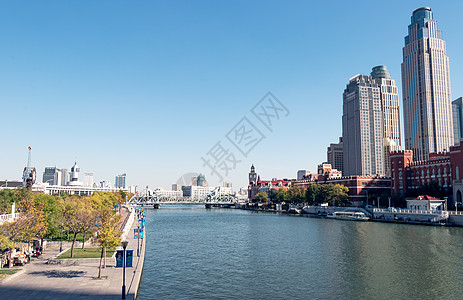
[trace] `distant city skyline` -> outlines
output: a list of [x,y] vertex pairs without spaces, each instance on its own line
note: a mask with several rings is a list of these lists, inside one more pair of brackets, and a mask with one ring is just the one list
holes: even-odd
[[[4,142],[0,148],[0,179],[19,180],[27,163],[27,146],[32,145],[32,162],[40,181],[46,166],[70,169],[76,160],[83,172],[94,173],[94,182],[113,181],[116,175],[127,173],[127,185],[171,188],[186,173],[203,173],[211,186],[222,184],[201,159],[218,141],[227,140],[226,136],[244,117],[253,122],[265,138],[245,156],[230,145],[225,149],[240,154],[235,168],[222,180],[233,183],[234,190],[247,185],[247,174],[252,163],[263,177],[296,178],[298,170],[317,171],[317,165],[326,160],[326,147],[342,135],[342,95],[347,79],[359,74],[368,74],[372,66],[386,65],[399,90],[399,100],[403,97],[401,77],[402,50],[412,12],[419,7],[430,6],[443,34],[450,63],[451,101],[463,96],[463,53],[459,20],[463,5],[461,1],[440,1],[336,2],[335,6],[313,1],[237,1],[134,1],[129,4],[113,1],[39,2],[4,2],[1,6],[0,31],[4,47],[0,47],[0,95],[4,128],[2,136]],[[252,117],[251,109],[270,91],[291,113],[268,128]]]

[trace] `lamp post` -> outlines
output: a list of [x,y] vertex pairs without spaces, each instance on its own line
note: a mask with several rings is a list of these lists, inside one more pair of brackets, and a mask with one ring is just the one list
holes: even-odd
[[138,243],[137,248],[137,257],[141,256],[139,255],[140,241],[140,224],[137,224],[138,231],[137,242]]
[[126,299],[126,293],[125,278],[126,256],[126,250],[128,243],[128,241],[124,241],[122,242],[123,252],[123,277],[122,294],[122,299]]
[[61,228],[60,237],[60,250],[59,250],[61,254],[62,250],[62,235],[64,228],[62,224]]

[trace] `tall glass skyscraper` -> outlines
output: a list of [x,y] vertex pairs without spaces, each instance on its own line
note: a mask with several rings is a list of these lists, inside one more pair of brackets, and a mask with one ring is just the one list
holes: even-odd
[[449,73],[449,59],[446,54],[446,45],[442,37],[442,32],[437,29],[437,22],[433,19],[432,10],[428,7],[423,7],[415,10],[412,15],[411,23],[408,27],[408,34],[405,38],[405,45],[403,49],[402,77],[403,93],[405,149],[413,150],[414,161],[429,160],[429,153],[448,151],[453,144],[453,124],[451,106],[450,78]]

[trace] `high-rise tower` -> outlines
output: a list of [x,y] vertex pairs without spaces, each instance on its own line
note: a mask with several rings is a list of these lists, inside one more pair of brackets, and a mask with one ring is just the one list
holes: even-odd
[[343,105],[342,128],[344,171],[344,176],[359,175],[365,175],[384,174],[383,124],[381,107],[380,90],[377,84],[372,81],[370,76],[364,75],[357,75],[349,80],[349,83],[343,93]]
[[453,145],[453,134],[449,66],[449,59],[446,54],[446,44],[442,37],[442,32],[437,29],[437,23],[434,19],[430,7],[423,7],[415,10],[411,18],[411,23],[408,27],[408,34],[405,38],[405,45],[403,49],[402,77],[403,91],[404,126],[405,144],[406,149],[413,150],[414,161],[428,160],[430,153],[446,151]]
[[392,79],[386,66],[377,66],[372,69],[371,75],[372,81],[379,85],[380,93],[383,128],[384,170],[386,175],[390,176],[390,152],[393,151],[401,150],[400,112],[399,105],[399,99],[398,90],[394,79]]
[[343,94],[343,128],[342,146],[343,156],[343,174],[347,176],[356,175],[390,175],[389,152],[401,149],[398,95],[397,88],[386,67],[387,66],[375,66],[371,72],[371,76],[359,75],[351,78]]

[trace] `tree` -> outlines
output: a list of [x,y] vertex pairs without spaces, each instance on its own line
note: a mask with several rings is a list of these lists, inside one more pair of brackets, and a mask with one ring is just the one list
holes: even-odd
[[262,192],[258,193],[255,197],[256,201],[260,203],[266,202],[268,198],[268,196],[266,192]]
[[[85,197],[71,197],[63,203],[62,218],[63,225],[65,225],[73,234],[73,240],[71,246],[71,257],[73,257],[75,243],[77,239],[77,235],[80,233],[86,233],[92,229],[95,223],[97,217],[96,215],[96,211],[90,204],[89,198]],[[85,243],[85,240],[82,241]]]
[[316,205],[322,203],[321,195],[321,188],[320,184],[316,183],[314,184],[310,184],[305,193],[306,203],[307,201],[309,205]]
[[278,203],[289,202],[287,190],[283,188],[279,188],[277,191],[277,199]]
[[328,193],[328,202],[333,205],[341,206],[345,206],[351,203],[348,197],[348,195],[349,189],[343,185],[339,184],[333,185],[329,184]]
[[296,203],[300,203],[304,202],[305,198],[305,194],[304,190],[300,187],[299,186],[291,185],[287,191],[287,196],[290,201]]
[[114,247],[120,244],[120,239],[121,231],[117,229],[116,225],[117,226],[120,216],[115,215],[113,211],[109,208],[100,212],[100,220],[99,227],[97,235],[97,240],[100,245],[101,251],[99,270],[98,278],[101,278],[101,273],[103,256],[107,248]]
[[273,188],[269,190],[268,197],[270,201],[275,202],[279,199],[277,199],[278,193],[279,192],[275,189]]

